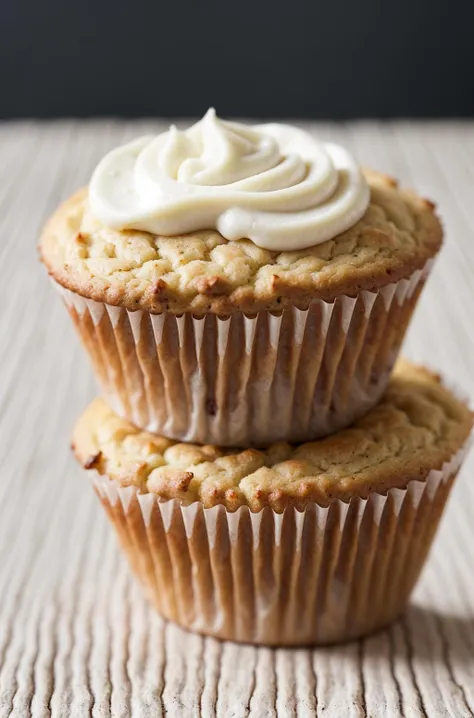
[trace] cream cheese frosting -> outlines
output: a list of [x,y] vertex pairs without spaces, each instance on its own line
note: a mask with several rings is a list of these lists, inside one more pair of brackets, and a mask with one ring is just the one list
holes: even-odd
[[308,133],[295,127],[276,123],[251,126],[219,119],[211,108],[200,121],[183,132],[174,127],[156,137],[145,136],[113,150],[105,156],[94,171],[89,187],[89,203],[92,214],[105,225],[118,230],[136,229],[163,236],[173,236],[204,229],[215,229],[227,240],[251,239],[258,247],[274,251],[290,251],[304,249],[329,240],[353,226],[364,214],[369,203],[370,191],[361,170],[348,152],[339,145],[317,141]]

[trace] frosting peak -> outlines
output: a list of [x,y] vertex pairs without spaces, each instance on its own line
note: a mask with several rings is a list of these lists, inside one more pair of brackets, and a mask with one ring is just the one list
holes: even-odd
[[103,223],[116,229],[137,229],[168,236],[204,229],[216,228],[227,240],[250,239],[260,247],[277,251],[289,251],[307,248],[333,238],[356,223],[366,210],[369,200],[369,188],[359,168],[346,150],[337,145],[318,142],[308,133],[288,125],[272,124],[252,126],[220,120],[212,108],[200,121],[184,132],[174,126],[156,137],[143,137],[114,150],[104,157],[94,172],[89,189],[90,210]]
[[232,184],[269,170],[282,160],[276,140],[249,127],[219,120],[214,109],[210,109],[201,121],[186,132],[180,132],[175,126],[171,126],[162,149],[162,156],[159,161],[160,166],[169,176],[177,181],[195,185],[216,186]]

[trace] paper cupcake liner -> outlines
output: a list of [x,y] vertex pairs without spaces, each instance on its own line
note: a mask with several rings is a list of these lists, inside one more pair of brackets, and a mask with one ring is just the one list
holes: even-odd
[[424,481],[410,481],[405,489],[391,489],[385,495],[373,493],[367,499],[353,498],[347,503],[336,499],[326,507],[311,503],[302,513],[291,506],[280,514],[267,507],[255,514],[244,506],[232,513],[221,506],[206,509],[199,501],[184,507],[177,500],[161,501],[153,494],[140,494],[135,487],[122,488],[115,482],[94,472],[94,487],[117,532],[132,569],[144,587],[148,598],[162,616],[190,630],[240,642],[273,645],[325,644],[355,638],[385,625],[401,613],[420,572],[436,531],[449,491],[468,448],[468,443],[438,470],[432,470]]
[[91,359],[105,397],[115,412],[141,428],[181,441],[228,446],[263,447],[277,441],[304,442],[332,433],[348,425],[372,408],[382,395],[417,300],[431,265],[431,260],[423,269],[415,271],[410,277],[388,285],[376,292],[362,291],[356,297],[342,296],[330,303],[315,299],[306,310],[293,307],[276,314],[263,310],[252,318],[238,312],[227,318],[219,318],[214,315],[196,318],[189,314],[178,316],[168,313],[155,315],[139,310],[134,312],[91,300],[60,287],[68,309]]

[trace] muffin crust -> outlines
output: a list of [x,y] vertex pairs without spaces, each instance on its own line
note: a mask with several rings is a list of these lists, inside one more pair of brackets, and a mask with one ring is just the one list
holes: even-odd
[[41,256],[53,278],[62,285],[86,297],[132,310],[145,309],[153,313],[168,311],[179,314],[185,312],[201,315],[210,312],[226,316],[236,310],[252,313],[265,309],[278,310],[293,304],[303,309],[314,298],[331,301],[340,294],[354,295],[361,290],[376,290],[421,268],[440,249],[442,230],[432,203],[398,187],[395,180],[373,172],[365,172],[371,191],[371,202],[365,214],[357,224],[334,239],[308,249],[291,252],[272,252],[259,248],[251,240],[228,241],[215,231],[202,231],[177,237],[162,237],[138,231],[118,231],[105,227],[92,218],[88,209],[87,189],[81,190],[61,205],[45,226],[40,243]]
[[438,376],[400,359],[382,402],[365,417],[349,428],[324,439],[296,446],[280,442],[264,450],[233,450],[179,443],[138,430],[131,424],[115,415],[102,399],[96,399],[81,417],[74,431],[73,448],[78,459],[86,469],[94,469],[124,486],[134,485],[143,493],[154,492],[164,500],[176,498],[186,505],[200,500],[206,508],[222,503],[231,512],[246,504],[253,512],[269,506],[280,513],[288,504],[302,509],[310,501],[327,506],[333,497],[348,502],[353,496],[366,497],[373,491],[382,493],[391,488],[405,488],[410,479],[424,480],[432,469],[438,469],[463,446],[471,430],[473,417],[469,409],[442,386]]

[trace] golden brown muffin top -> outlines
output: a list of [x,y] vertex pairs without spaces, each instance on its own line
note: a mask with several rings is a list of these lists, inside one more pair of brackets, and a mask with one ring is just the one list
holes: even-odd
[[327,438],[295,446],[280,442],[264,450],[236,450],[179,443],[138,430],[131,424],[115,415],[102,399],[96,399],[79,420],[73,435],[73,447],[77,457],[86,469],[94,469],[124,486],[133,485],[143,492],[154,492],[164,499],[176,498],[187,504],[200,500],[206,508],[223,503],[230,511],[247,504],[254,512],[267,505],[280,512],[289,504],[302,508],[310,501],[326,506],[332,498],[348,500],[353,496],[367,497],[373,491],[381,493],[393,487],[404,488],[411,479],[424,480],[431,469],[439,469],[465,442],[471,430],[473,416],[467,407],[442,385],[438,376],[400,359],[381,404],[351,427]]
[[330,301],[341,294],[354,294],[361,290],[376,290],[389,283],[408,276],[436,254],[442,242],[442,230],[432,203],[397,187],[395,180],[373,172],[365,172],[372,193],[369,207],[360,221],[344,233],[312,248],[290,252],[272,252],[258,247],[250,240],[228,241],[215,231],[202,231],[176,237],[162,237],[139,231],[121,231],[110,229],[93,219],[88,209],[87,190],[81,190],[61,205],[45,226],[40,243],[41,255],[51,275],[62,285],[86,297],[131,309],[146,309],[154,313],[169,311],[176,313],[190,312],[200,315],[210,312],[226,315],[238,310],[250,313],[265,309],[277,310],[292,304],[304,309],[314,297]]

